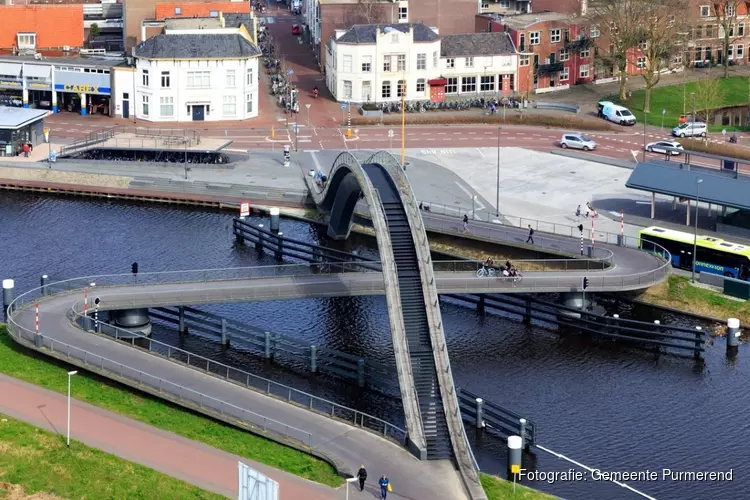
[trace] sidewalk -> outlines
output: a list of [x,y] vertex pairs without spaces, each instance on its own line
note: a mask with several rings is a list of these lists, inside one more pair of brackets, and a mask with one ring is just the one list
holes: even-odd
[[[207,490],[237,499],[238,489],[238,475],[237,462],[241,461],[280,483],[280,499],[285,500],[318,500],[343,498],[343,489],[336,490],[176,435],[73,399],[71,411],[71,439],[81,441],[87,445],[115,455],[124,459],[139,463]],[[0,413],[64,436],[66,430],[67,407],[65,396],[0,374]]]

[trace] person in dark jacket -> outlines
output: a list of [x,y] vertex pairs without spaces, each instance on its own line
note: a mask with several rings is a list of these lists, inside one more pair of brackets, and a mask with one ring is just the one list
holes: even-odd
[[381,493],[381,500],[386,500],[388,489],[390,482],[388,478],[384,473],[380,479],[379,479],[378,483],[380,487]]
[[530,242],[533,246],[534,242],[533,238],[534,230],[531,226],[532,225],[528,225],[529,233],[528,232],[528,237],[526,241],[526,243],[528,243]]
[[359,480],[360,490],[363,491],[364,489],[365,482],[367,478],[367,472],[363,464],[361,464],[359,469],[357,473],[357,477]]

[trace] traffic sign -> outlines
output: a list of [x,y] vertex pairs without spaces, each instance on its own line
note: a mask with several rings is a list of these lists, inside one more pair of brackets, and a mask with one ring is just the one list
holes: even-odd
[[45,142],[49,142],[49,137],[50,129],[48,128],[43,128],[43,131]]
[[49,153],[49,156],[50,162],[56,162],[56,158],[57,154],[55,150],[51,150]]
[[662,110],[662,115],[665,115],[667,110],[665,109]]
[[389,129],[388,132],[388,137],[390,138],[394,137],[394,133],[393,129]]
[[306,106],[305,107],[309,110],[311,106],[311,105],[312,104],[308,103],[304,105]]
[[721,133],[722,133],[723,136],[726,136],[727,132],[726,129],[722,129]]
[[250,214],[250,204],[247,202],[242,202],[240,208],[240,217],[245,218],[243,217],[248,217]]
[[341,103],[341,105],[340,105],[342,110],[345,109],[346,109],[347,105],[346,103]]
[[288,75],[290,75],[290,76],[294,74],[294,70],[293,69],[289,69],[288,71]]

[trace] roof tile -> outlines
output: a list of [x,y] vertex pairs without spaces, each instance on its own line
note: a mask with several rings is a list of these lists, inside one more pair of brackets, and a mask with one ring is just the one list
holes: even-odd
[[21,5],[19,6],[0,6],[0,19],[2,19],[2,29],[0,29],[0,48],[9,49],[17,45],[17,33],[36,33],[36,45],[37,49],[53,48],[66,46],[78,48],[83,46],[83,5]]

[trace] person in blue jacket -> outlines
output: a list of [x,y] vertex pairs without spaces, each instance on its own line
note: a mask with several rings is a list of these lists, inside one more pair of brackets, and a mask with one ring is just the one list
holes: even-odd
[[380,487],[381,493],[381,500],[386,500],[388,489],[389,484],[390,482],[388,478],[384,473],[381,478],[380,478],[378,482]]

